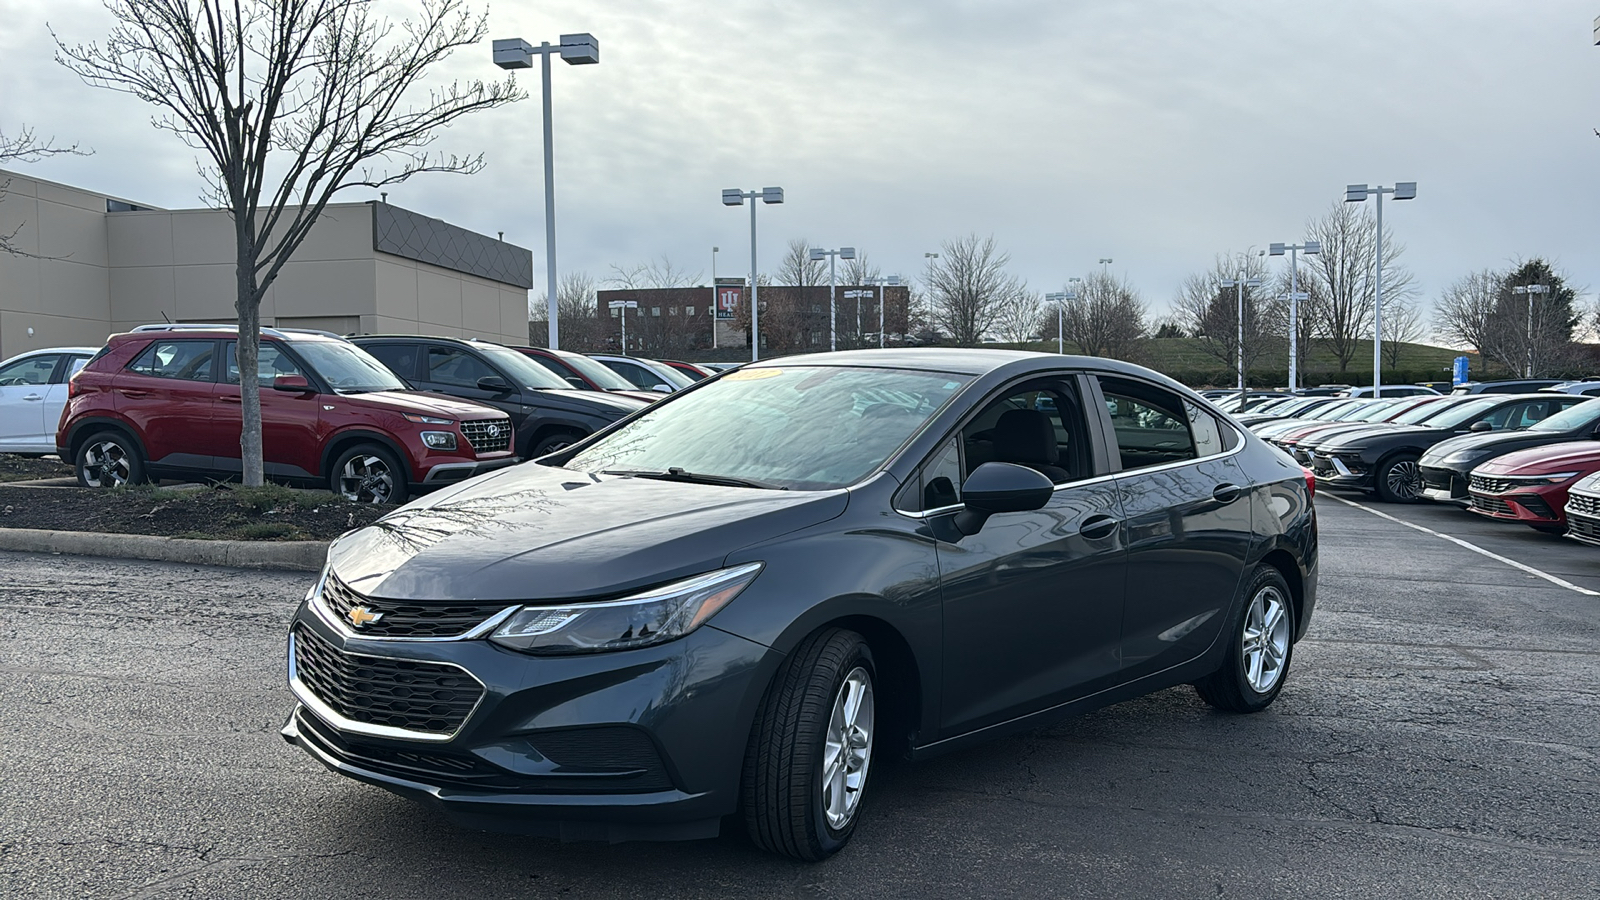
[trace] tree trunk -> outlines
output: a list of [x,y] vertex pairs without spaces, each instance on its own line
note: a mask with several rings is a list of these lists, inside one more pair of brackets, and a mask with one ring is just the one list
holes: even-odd
[[260,299],[256,290],[251,237],[245,235],[241,228],[237,267],[237,296],[236,303],[238,336],[236,354],[238,364],[242,419],[240,441],[243,485],[252,487],[264,485],[260,388],[258,370],[259,348]]

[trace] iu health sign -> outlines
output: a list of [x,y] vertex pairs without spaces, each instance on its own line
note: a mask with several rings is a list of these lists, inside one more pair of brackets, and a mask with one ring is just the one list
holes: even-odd
[[740,304],[744,287],[744,279],[724,279],[718,278],[716,286],[716,300],[715,313],[717,319],[730,320],[735,318],[735,312]]

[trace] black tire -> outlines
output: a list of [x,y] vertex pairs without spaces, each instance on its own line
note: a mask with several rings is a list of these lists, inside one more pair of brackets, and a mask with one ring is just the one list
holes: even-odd
[[563,431],[549,434],[539,439],[537,443],[530,442],[531,449],[528,455],[528,459],[536,459],[563,449],[582,439],[585,435],[574,432]]
[[388,448],[376,443],[363,443],[348,448],[337,457],[328,474],[330,491],[357,502],[399,504],[404,503],[409,495],[409,469],[403,465]]
[[[1240,612],[1232,623],[1225,658],[1218,670],[1194,684],[1201,698],[1215,708],[1229,712],[1252,713],[1264,709],[1275,700],[1288,676],[1293,653],[1294,611],[1291,594],[1283,575],[1271,565],[1262,565],[1250,580]],[[1269,637],[1281,637],[1281,656],[1268,684],[1252,671],[1247,635],[1260,620],[1254,615],[1258,600],[1273,599],[1281,609],[1281,627],[1272,627]],[[1263,663],[1270,662],[1279,642],[1274,641],[1270,651],[1261,643],[1251,643],[1262,648]],[[1264,664],[1261,671],[1265,676],[1268,666]]]
[[[858,633],[832,627],[809,637],[795,649],[769,687],[756,716],[744,761],[741,802],[747,830],[753,842],[767,850],[809,862],[832,856],[848,842],[860,817],[876,736],[875,669],[870,648]],[[823,767],[827,764],[826,743],[835,704],[847,679],[864,672],[867,686],[864,705],[869,722],[865,758],[860,765],[854,804],[846,820],[835,825],[825,808]],[[840,757],[855,756],[847,742]]]
[[1385,502],[1398,503],[1414,503],[1421,495],[1423,484],[1417,454],[1401,453],[1381,460],[1374,473],[1374,486],[1378,497]]
[[147,477],[144,454],[137,441],[121,431],[105,430],[91,435],[79,444],[74,460],[76,474],[80,486],[95,488],[112,488],[144,483]]

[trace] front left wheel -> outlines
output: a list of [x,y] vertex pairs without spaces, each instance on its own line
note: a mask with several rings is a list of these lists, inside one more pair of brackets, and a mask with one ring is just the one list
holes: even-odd
[[400,504],[405,502],[409,492],[407,471],[386,447],[368,442],[343,451],[336,460],[330,474],[330,490],[350,500],[363,503]]
[[808,861],[821,860],[843,848],[853,833],[867,785],[876,735],[875,668],[870,648],[860,634],[842,629],[829,629],[807,638],[790,656],[763,699],[747,747],[742,783],[743,812],[750,838],[763,849]]

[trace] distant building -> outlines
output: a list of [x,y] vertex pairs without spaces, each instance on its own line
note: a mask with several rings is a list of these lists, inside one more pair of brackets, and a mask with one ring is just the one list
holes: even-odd
[[[711,349],[713,292],[710,286],[660,289],[622,289],[597,292],[597,308],[602,320],[612,323],[599,337],[607,349],[621,348],[621,313],[628,314],[628,353],[673,357]],[[829,287],[760,286],[760,329],[763,350],[787,353],[813,352],[829,350]],[[884,297],[883,318],[887,345],[904,343],[910,289],[905,286],[874,286],[838,285],[835,290],[836,343],[840,350],[879,345],[879,293]],[[716,344],[720,347],[749,345],[748,291],[731,319],[719,320]],[[636,301],[637,308],[611,309],[611,301]]]
[[[233,221],[227,211],[210,209],[162,210],[111,196],[0,170],[0,232],[28,256],[0,254],[0,358],[44,346],[99,345],[108,334],[158,322],[231,322],[237,319]],[[265,326],[317,328],[334,332],[398,332],[473,337],[519,345],[527,340],[528,290],[533,284],[531,251],[383,202],[330,204],[262,301],[261,320]]]

